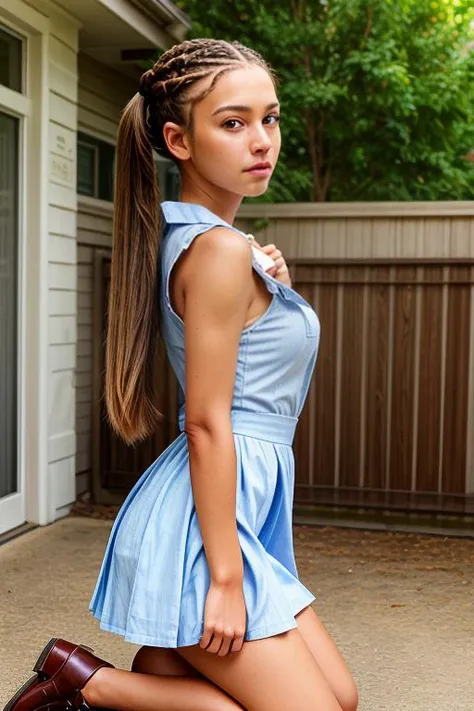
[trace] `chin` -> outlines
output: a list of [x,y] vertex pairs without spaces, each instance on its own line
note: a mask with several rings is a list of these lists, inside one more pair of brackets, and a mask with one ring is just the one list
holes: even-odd
[[248,186],[244,194],[244,197],[258,197],[262,195],[267,191],[269,186],[268,183],[263,183],[259,185],[257,184],[250,188]]

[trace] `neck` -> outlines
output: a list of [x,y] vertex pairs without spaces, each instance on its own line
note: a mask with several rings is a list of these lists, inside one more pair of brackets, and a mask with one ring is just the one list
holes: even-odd
[[205,191],[194,186],[191,190],[183,186],[179,198],[180,202],[198,204],[203,206],[228,223],[232,225],[243,198],[241,196],[224,191]]

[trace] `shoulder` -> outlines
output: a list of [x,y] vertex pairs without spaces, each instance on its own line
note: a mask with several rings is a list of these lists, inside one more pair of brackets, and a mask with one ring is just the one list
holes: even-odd
[[243,235],[225,226],[200,226],[189,246],[189,260],[200,266],[206,267],[206,271],[211,271],[216,268],[222,268],[226,270],[226,265],[233,265],[234,268],[239,267],[246,271],[251,270],[252,262],[252,255],[251,246]]
[[225,288],[226,293],[237,292],[251,288],[252,256],[251,246],[243,235],[227,227],[221,226],[212,226],[199,233],[193,241],[184,260],[182,273],[184,286],[218,291]]
[[194,240],[196,244],[196,252],[200,251],[205,252],[211,251],[215,254],[217,258],[228,255],[236,257],[251,257],[251,247],[245,237],[234,230],[224,226],[218,225],[213,226],[203,225],[198,227],[197,239]]

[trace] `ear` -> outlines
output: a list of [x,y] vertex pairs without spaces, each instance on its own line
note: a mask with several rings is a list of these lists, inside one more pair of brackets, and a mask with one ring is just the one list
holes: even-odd
[[178,159],[183,161],[190,158],[190,152],[188,146],[188,139],[184,128],[175,123],[168,121],[163,127],[163,136],[170,153]]

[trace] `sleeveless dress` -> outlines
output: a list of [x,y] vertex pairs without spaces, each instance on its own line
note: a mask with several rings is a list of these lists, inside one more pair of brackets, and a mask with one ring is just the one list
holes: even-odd
[[[264,281],[273,298],[267,311],[241,333],[235,379],[231,416],[237,461],[236,518],[244,566],[243,590],[247,615],[245,641],[272,636],[296,627],[295,615],[316,599],[298,578],[293,549],[292,514],[294,483],[294,460],[292,446],[296,424],[306,398],[317,355],[320,331],[318,318],[311,306],[295,291],[266,274],[253,255],[253,267]],[[183,431],[185,407],[185,362],[183,321],[172,309],[169,291],[170,272],[178,258],[197,236],[217,226],[223,226],[236,231],[236,238],[247,239],[247,235],[199,204],[166,201],[160,204],[165,222],[159,251],[160,297],[163,335],[168,356],[179,383],[179,416],[180,434],[140,477],[123,504],[113,525],[89,609],[99,621],[102,629],[120,634],[131,643],[172,648],[197,644],[203,635],[205,599],[211,581],[192,494],[187,438]]]

